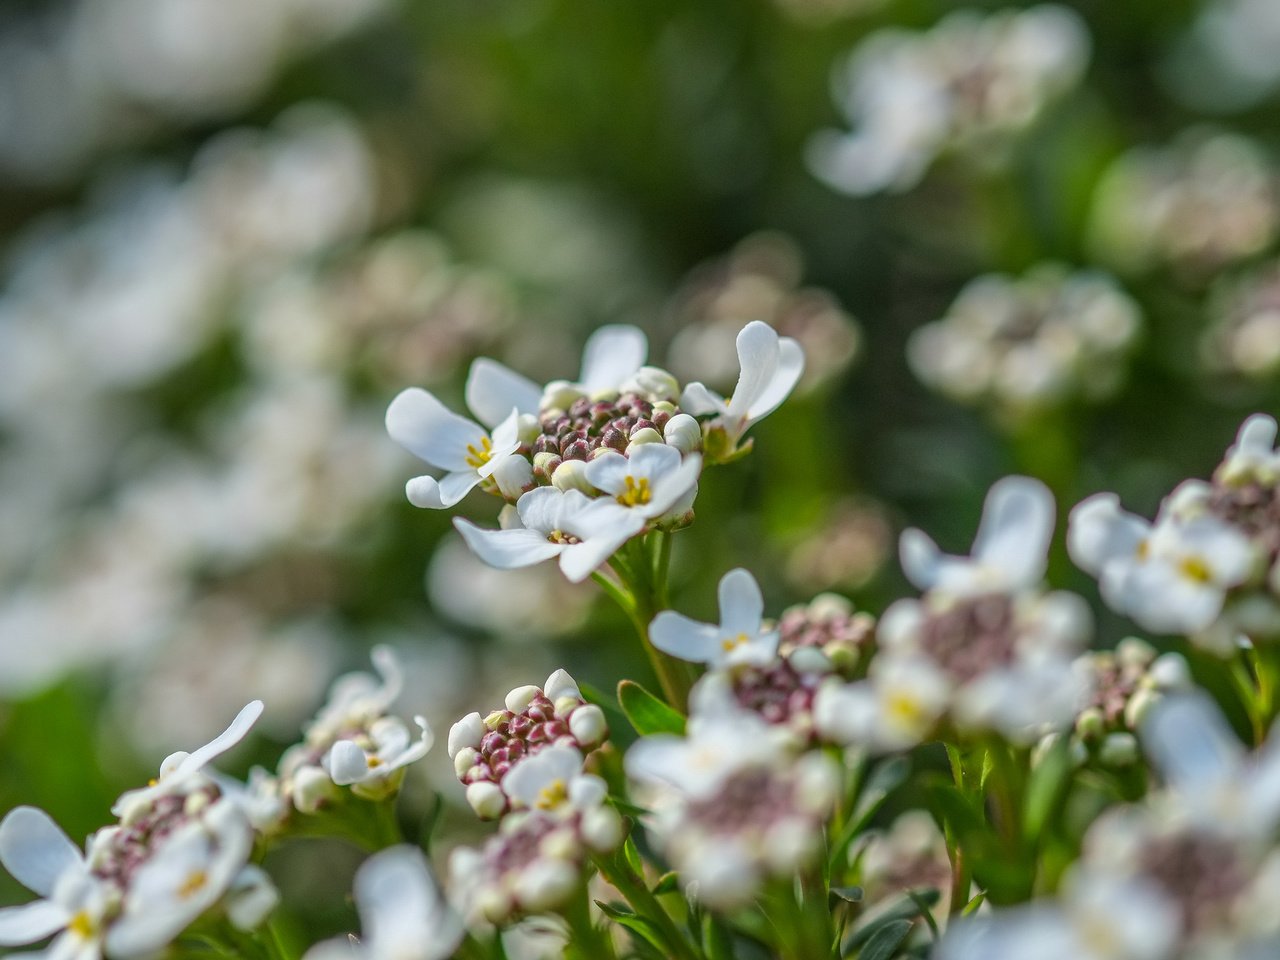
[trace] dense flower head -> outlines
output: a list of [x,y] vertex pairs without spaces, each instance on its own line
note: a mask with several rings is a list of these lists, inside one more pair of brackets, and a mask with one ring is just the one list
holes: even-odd
[[768,723],[789,730],[802,745],[816,739],[813,711],[817,693],[824,679],[834,672],[834,666],[821,652],[812,648],[801,648],[787,656],[780,656],[763,663],[747,663],[707,672],[695,685],[690,695],[690,708],[693,715],[730,711],[745,711],[755,714]]
[[510,807],[511,798],[507,788],[507,777],[520,762],[554,746],[568,746],[585,755],[605,742],[608,732],[603,713],[598,706],[586,702],[576,684],[565,670],[556,670],[542,687],[529,685],[513,689],[506,697],[504,707],[483,717],[477,711],[456,722],[450,732],[448,747],[458,779],[467,786],[467,798],[478,815],[487,818],[498,817]]
[[1095,271],[1069,271],[1058,264],[1041,264],[1019,278],[988,274],[967,283],[942,319],[915,331],[908,345],[908,357],[915,374],[927,385],[960,402],[987,405],[998,414],[1014,418],[1079,399],[1095,401],[1111,396],[1122,383],[1126,356],[1135,345],[1143,324],[1138,306],[1108,275]]
[[876,618],[868,612],[856,611],[848,599],[837,594],[824,593],[803,604],[798,604],[784,610],[777,623],[779,638],[778,652],[785,657],[802,648],[813,648],[820,651],[843,671],[857,667],[871,654],[875,640]]
[[809,164],[815,175],[840,191],[857,195],[906,190],[918,183],[938,156],[954,150],[982,164],[1001,163],[1009,140],[1032,124],[1050,102],[1077,84],[1087,63],[1089,40],[1083,23],[1072,11],[1057,5],[1044,4],[1020,11],[1000,11],[984,17],[968,10],[956,11],[923,33],[884,29],[866,38],[838,72],[833,85],[837,102],[854,129],[851,133],[823,130],[810,143]]

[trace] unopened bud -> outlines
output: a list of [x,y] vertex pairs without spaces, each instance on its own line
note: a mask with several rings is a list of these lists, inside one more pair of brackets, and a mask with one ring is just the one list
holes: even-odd
[[479,748],[482,739],[486,730],[486,723],[477,712],[472,712],[454,723],[450,730],[448,737],[447,751],[450,758],[454,759],[463,748]]
[[478,817],[482,819],[494,819],[500,816],[507,806],[507,800],[499,786],[491,781],[477,781],[468,785],[465,792],[466,800]]
[[538,452],[534,454],[532,468],[534,476],[543,482],[549,483],[555,471],[563,461],[558,452],[551,452]]
[[1157,658],[1152,664],[1147,676],[1153,686],[1161,690],[1169,690],[1189,688],[1192,684],[1190,672],[1187,662],[1179,653],[1167,653]]
[[513,502],[535,485],[533,465],[523,456],[512,454],[501,459],[491,474],[503,498]]
[[824,674],[831,672],[833,668],[832,662],[823,650],[813,647],[798,647],[787,658],[788,662],[793,669],[799,673]]
[[1108,735],[1103,741],[1099,749],[1099,758],[1102,763],[1109,766],[1128,766],[1137,761],[1139,754],[1137,739],[1130,733],[1120,732]]
[[495,925],[503,925],[510,917],[513,907],[510,897],[504,892],[494,887],[490,886],[479,891],[476,896],[475,909],[486,920]]
[[545,412],[552,408],[566,410],[577,400],[583,396],[582,391],[575,385],[565,380],[559,380],[548,383],[545,388],[540,403],[540,410]]
[[582,460],[572,460],[566,459],[557,467],[552,475],[552,484],[558,489],[564,492],[575,490],[586,493],[595,493],[594,488],[586,478],[586,462]]
[[308,765],[299,768],[294,774],[291,795],[294,806],[303,814],[314,814],[338,796],[338,789],[327,772],[318,766]]
[[677,399],[680,393],[679,383],[670,372],[655,366],[643,366],[622,385],[621,392],[641,394],[651,402],[658,401],[672,402]]
[[183,805],[183,812],[188,816],[193,817],[197,816],[210,804],[211,800],[210,796],[203,791],[197,791],[188,794]]
[[513,713],[522,713],[542,691],[536,685],[525,685],[512,689],[507,695],[504,702],[507,710]]
[[628,453],[633,448],[643,444],[664,442],[662,436],[657,430],[652,427],[644,427],[631,434],[627,448]]
[[527,866],[519,875],[515,884],[515,895],[524,910],[530,913],[540,913],[549,911],[562,904],[574,893],[581,881],[578,869],[573,865],[560,859],[540,858]]
[[453,759],[455,775],[460,779],[474,766],[480,755],[477,749],[470,747],[464,747],[457,752]]
[[543,837],[538,844],[538,850],[541,855],[549,858],[568,861],[576,860],[581,852],[575,829],[571,827],[552,831]]
[[667,421],[663,430],[663,435],[666,443],[683,453],[691,453],[699,450],[702,445],[702,429],[697,420],[688,414],[681,413],[673,416]]
[[1125,706],[1124,716],[1126,725],[1132,729],[1137,729],[1148,712],[1160,698],[1161,694],[1153,689],[1144,687],[1137,690]]
[[1116,647],[1116,658],[1123,665],[1135,667],[1144,667],[1156,660],[1156,650],[1152,645],[1137,637],[1130,636],[1120,640]]
[[1105,718],[1101,710],[1096,707],[1089,707],[1082,711],[1076,721],[1076,730],[1080,737],[1086,740],[1096,740],[1105,734]]
[[569,729],[575,740],[584,747],[590,747],[601,743],[607,735],[608,730],[603,711],[597,706],[593,704],[584,704],[575,709],[569,716]]
[[583,840],[593,850],[600,853],[606,853],[615,849],[621,844],[623,837],[623,824],[616,810],[609,806],[598,806],[584,812],[581,819],[580,829]]
[[539,417],[527,413],[519,415],[517,423],[517,438],[521,444],[532,444],[541,432]]
[[223,900],[228,918],[238,930],[251,931],[259,927],[280,902],[280,894],[267,874],[254,864],[243,867],[232,881]]
[[548,678],[542,690],[547,699],[555,702],[565,697],[571,697],[580,702],[582,698],[579,686],[570,674],[565,669],[556,669]]

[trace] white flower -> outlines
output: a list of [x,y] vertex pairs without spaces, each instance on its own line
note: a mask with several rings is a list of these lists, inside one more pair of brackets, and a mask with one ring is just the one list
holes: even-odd
[[356,945],[345,938],[327,941],[310,948],[303,960],[339,960],[357,958],[369,960],[441,960],[452,955],[463,934],[461,923],[449,908],[421,852],[409,846],[397,846],[382,851],[370,857],[357,871],[354,883],[354,897],[364,933]]
[[1278,427],[1275,419],[1265,414],[1254,414],[1246,419],[1239,430],[1235,444],[1228,449],[1222,463],[1216,472],[1216,477],[1225,483],[1246,482],[1255,478],[1273,485],[1280,477],[1280,455],[1275,448]]
[[194,783],[205,782],[201,775],[208,764],[240,742],[246,735],[263,712],[264,706],[261,700],[255,700],[243,707],[228,728],[208,743],[189,753],[179,751],[170,755],[162,762],[157,780],[147,787],[126,792],[113,804],[112,813],[127,821],[135,812],[148,808],[156,799],[167,794],[184,793]]
[[305,739],[308,743],[328,747],[345,731],[366,727],[385,714],[402,692],[404,679],[403,672],[394,649],[383,644],[373,648],[370,655],[377,677],[361,670],[340,676],[331,686],[326,704],[306,728]]
[[474,553],[491,566],[506,569],[528,566],[558,556],[561,570],[570,581],[579,582],[610,558],[620,546],[645,527],[645,518],[611,500],[589,498],[577,490],[561,491],[553,487],[540,487],[524,495],[516,505],[521,526],[513,529],[486,530],[458,517],[453,523]]
[[520,759],[503,778],[501,788],[517,808],[534,809],[551,813],[599,806],[607,794],[607,787],[601,778],[582,773],[583,755],[573,746],[557,744]]
[[450,411],[431,394],[419,388],[407,388],[393,400],[386,413],[386,428],[392,439],[430,465],[446,472],[440,480],[427,476],[414,477],[406,486],[406,496],[416,506],[434,509],[448,508],[462,500],[474,487],[493,475],[505,459],[515,453],[519,446],[519,412],[511,408],[506,418],[492,428],[492,435],[479,425]]
[[986,498],[982,519],[969,557],[944,556],[930,537],[916,529],[905,530],[900,541],[901,562],[908,579],[922,590],[939,590],[960,596],[968,596],[991,592],[1010,592],[1038,584],[1043,577],[1047,562],[1047,553],[1054,526],[1054,501],[1051,493],[1041,482],[1027,477],[1011,476],[994,483]]
[[1197,633],[1208,629],[1221,612],[1228,591],[1246,581],[1254,570],[1256,555],[1254,547],[1240,532],[1211,516],[1199,516],[1184,520],[1164,510],[1154,526],[1120,510],[1117,496],[1104,493],[1086,499],[1073,509],[1069,521],[1067,544],[1071,557],[1082,569],[1098,577],[1103,597],[1113,610],[1130,616],[1145,629],[1161,633]]
[[701,457],[695,453],[683,457],[674,446],[659,443],[634,446],[627,457],[613,451],[597,457],[586,464],[585,477],[591,485],[612,497],[620,504],[647,519],[656,519],[665,515],[684,497],[696,488],[701,468]]
[[140,957],[160,950],[222,898],[247,864],[254,840],[253,830],[240,806],[231,800],[221,800],[162,840],[151,856],[134,873],[125,894],[121,913],[107,932],[107,949],[112,955]]
[[739,332],[736,342],[740,371],[739,378],[730,399],[725,399],[697,381],[687,385],[681,397],[680,408],[693,416],[717,415],[725,430],[732,447],[751,425],[769,414],[783,402],[798,382],[804,367],[804,354],[798,342],[791,338],[781,337],[768,325],[759,321],[751,321]]
[[359,739],[343,738],[335,742],[324,759],[324,764],[334,783],[340,786],[352,786],[357,794],[375,799],[396,785],[392,781],[403,768],[425,756],[434,742],[433,734],[425,719],[419,716],[414,718],[421,732],[418,738],[413,738],[407,725],[397,718],[387,716],[372,722],[364,737]]
[[734,713],[727,712],[689,718],[686,737],[661,734],[641,738],[625,754],[624,762],[628,776],[640,782],[667,786],[688,797],[703,798],[713,795],[728,777],[745,767],[777,765],[786,754],[791,739],[784,729],[766,724],[757,714],[742,711]]
[[948,706],[952,688],[944,673],[925,658],[891,656],[873,661],[871,679],[850,684],[830,680],[819,689],[814,706],[815,726],[824,738],[838,743],[887,751],[907,749],[924,741]]
[[514,408],[518,413],[536,415],[543,406],[568,406],[558,402],[567,398],[616,391],[640,370],[647,355],[647,339],[642,331],[630,325],[608,325],[595,330],[585,345],[581,371],[577,382],[555,381],[544,388],[494,360],[481,358],[472,363],[465,390],[466,403],[482,422],[492,426]]
[[11,810],[0,823],[0,862],[17,880],[42,898],[23,905],[0,908],[0,946],[15,946],[35,942],[59,933],[45,956],[72,960],[96,960],[101,957],[105,915],[108,904],[105,886],[91,875],[81,852],[47,814],[36,808],[23,806]]
[[758,584],[747,570],[739,568],[725,574],[720,581],[718,591],[721,621],[719,625],[700,623],[673,611],[664,611],[658,614],[650,624],[650,640],[656,648],[673,656],[714,667],[740,663],[762,663],[773,659],[776,654],[779,637],[777,630],[765,630],[763,623],[763,601]]

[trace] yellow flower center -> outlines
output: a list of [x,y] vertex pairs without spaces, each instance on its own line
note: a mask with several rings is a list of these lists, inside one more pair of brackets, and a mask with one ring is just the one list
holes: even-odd
[[478,469],[491,459],[493,450],[491,439],[485,435],[481,440],[479,448],[471,444],[467,445],[467,456],[464,461],[470,466]]
[[568,799],[567,785],[563,779],[557,779],[541,790],[535,805],[540,810],[551,810],[557,808]]
[[382,765],[383,761],[377,756],[369,756],[367,759],[367,764],[368,768],[372,769]]
[[577,544],[581,542],[580,538],[560,530],[553,530],[547,536],[547,540],[552,543],[570,545]]
[[1135,553],[1138,560],[1144,561],[1150,556],[1150,545],[1148,540],[1144,539],[1138,543]]
[[888,695],[885,702],[885,711],[891,719],[907,729],[920,729],[927,720],[927,714],[920,700],[903,691],[896,691]]
[[194,895],[206,886],[208,882],[208,876],[205,871],[198,869],[191,872],[185,879],[179,887],[177,891],[180,898],[187,899]]
[[1183,576],[1198,583],[1209,583],[1212,579],[1212,572],[1209,566],[1202,558],[1194,556],[1183,557],[1179,565],[1179,569]]
[[624,506],[632,507],[647,504],[651,501],[651,491],[648,478],[634,478],[628,475],[625,479],[625,491],[616,497],[617,501]]
[[749,642],[750,639],[746,633],[740,633],[734,637],[729,637],[722,639],[721,644],[723,650],[727,653]]
[[93,938],[97,931],[97,927],[94,921],[86,910],[79,910],[67,924],[67,929],[81,938],[87,940]]

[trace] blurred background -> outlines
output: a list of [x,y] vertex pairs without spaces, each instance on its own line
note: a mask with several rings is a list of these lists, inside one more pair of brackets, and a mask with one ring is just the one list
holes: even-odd
[[[1246,413],[1280,407],[1279,7],[1271,0],[1085,0],[1052,6],[920,0],[402,0],[10,0],[0,12],[0,812],[20,802],[46,806],[77,839],[106,822],[113,797],[152,775],[166,753],[206,742],[253,696],[268,703],[259,740],[226,759],[231,773],[275,760],[342,671],[364,668],[373,643],[394,644],[411,673],[402,712],[427,714],[442,738],[452,721],[561,666],[602,689],[647,671],[621,618],[590,586],[570,587],[552,567],[500,574],[471,559],[444,515],[411,508],[401,490],[419,466],[385,437],[381,415],[400,388],[424,385],[458,408],[470,359],[491,355],[539,380],[574,375],[584,338],[601,323],[633,322],[649,333],[652,362],[727,390],[737,374],[732,338],[746,321],[763,318],[805,345],[810,365],[796,397],[754,430],[756,454],[704,477],[696,524],[677,539],[674,598],[688,614],[711,617],[719,574],[741,564],[761,578],[771,613],[830,589],[875,612],[907,589],[896,564],[897,532],[918,524],[950,551],[967,550],[988,484],[1011,471],[1044,478],[1065,510],[1091,491],[1117,489],[1130,509],[1147,513],[1180,478],[1209,473]],[[340,929],[349,873],[307,867],[357,855],[303,844],[272,867],[317,935]],[[455,806],[460,796],[442,748],[411,776],[403,815],[411,831],[437,789]],[[1064,557],[1060,532],[1050,579],[1097,597]],[[477,493],[462,511],[487,522],[497,506]],[[1126,626],[1100,614],[1099,644],[1114,643]]]

